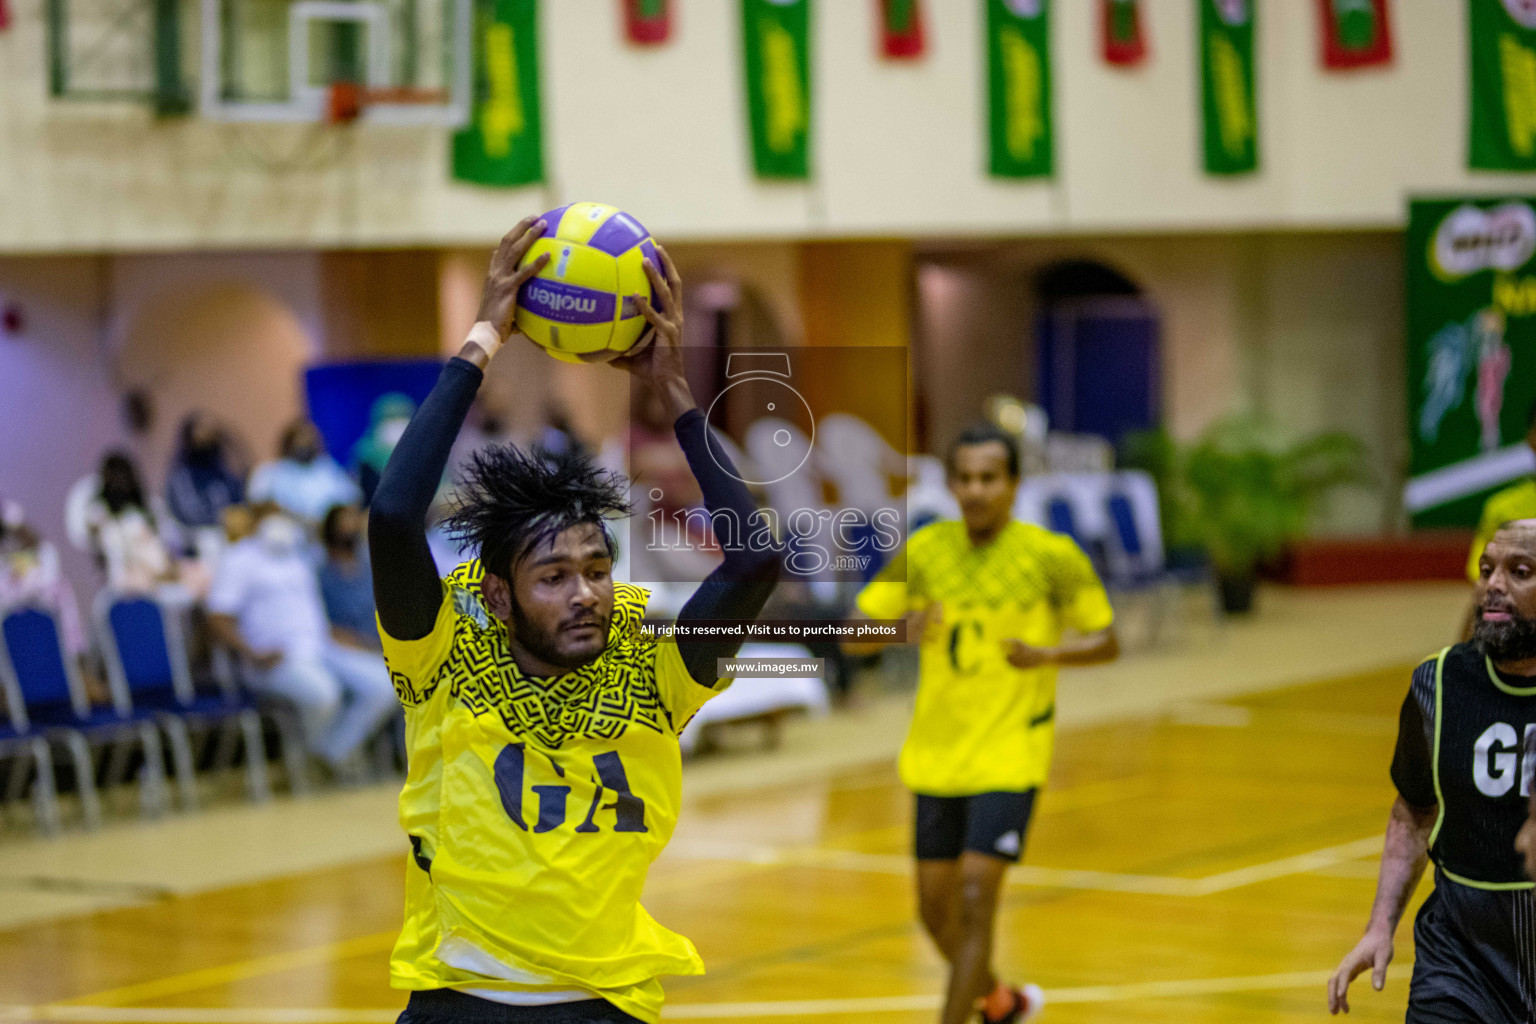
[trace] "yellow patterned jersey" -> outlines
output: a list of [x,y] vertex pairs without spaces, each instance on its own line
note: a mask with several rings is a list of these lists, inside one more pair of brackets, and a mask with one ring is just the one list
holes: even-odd
[[1054,666],[1020,671],[1007,662],[1005,640],[1016,639],[1035,647],[1059,643],[1064,627],[1088,634],[1110,627],[1113,616],[1107,596],[1086,555],[1071,538],[1020,522],[1011,522],[993,542],[980,548],[972,545],[963,522],[947,521],[925,526],[910,537],[905,548],[905,583],[895,578],[900,557],[860,593],[857,606],[872,618],[897,618],[936,602],[940,607],[938,623],[921,642],[915,714],[899,760],[902,781],[917,793],[938,796],[964,796],[996,791],[1021,791],[1045,783],[1052,752],[1056,675]]
[[380,633],[392,679],[406,714],[409,771],[399,802],[400,821],[411,842],[405,921],[391,958],[392,986],[407,989],[459,988],[479,992],[591,993],[648,1022],[660,1016],[662,975],[702,973],[703,965],[692,943],[658,924],[639,903],[650,864],[672,836],[681,798],[681,764],[677,735],[700,706],[717,692],[692,680],[674,643],[640,639],[634,631],[644,614],[647,591],[615,583],[615,610],[606,649],[592,664],[559,677],[535,678],[522,675],[510,654],[505,626],[490,614],[480,593],[481,566],[471,561],[445,579],[445,597],[431,634],[408,642]]
[[1530,478],[1493,494],[1485,503],[1470,554],[1467,569],[1469,581],[1476,583],[1480,577],[1479,564],[1481,556],[1488,542],[1504,523],[1519,519],[1536,518],[1536,478]]

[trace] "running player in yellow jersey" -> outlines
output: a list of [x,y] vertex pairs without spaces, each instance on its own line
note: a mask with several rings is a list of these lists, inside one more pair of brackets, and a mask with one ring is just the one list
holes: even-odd
[[[654,921],[638,902],[650,864],[671,837],[680,802],[679,731],[718,688],[715,659],[735,654],[737,642],[659,643],[636,635],[648,594],[611,578],[614,544],[606,521],[627,511],[624,482],[580,456],[491,447],[474,456],[449,525],[478,557],[439,579],[423,526],[454,441],[489,362],[511,333],[518,289],[547,259],[517,267],[545,224],[529,219],[504,238],[489,270],[477,323],[404,433],[383,474],[370,512],[370,550],[383,651],[406,716],[410,767],[398,808],[410,844],[404,925],[391,957],[391,984],[412,991],[403,1024],[474,1021],[526,1024],[658,1020],[662,1002],[661,975],[703,972],[693,944]],[[661,268],[646,264],[657,303],[634,297],[655,330],[651,344],[620,363],[659,393],[710,512],[750,525],[758,512],[744,485],[708,451],[707,426],[684,379],[680,351],[681,281],[660,245]],[[691,597],[678,619],[750,619],[757,615],[777,579],[781,556],[741,530],[723,547],[724,561]]]
[[[921,921],[951,967],[942,1024],[960,1024],[978,1009],[984,1022],[1024,1021],[1038,1013],[1044,997],[1035,985],[1018,988],[999,982],[991,965],[996,904],[1007,867],[1021,857],[1035,800],[1048,775],[1052,746],[1057,666],[1107,662],[1118,655],[1109,601],[1087,557],[1072,539],[1010,518],[1019,476],[1017,447],[1005,432],[984,423],[962,432],[948,456],[948,483],[962,509],[963,522],[938,522],[914,532],[904,548],[905,583],[899,581],[901,555],[858,596],[859,613],[872,619],[908,618],[908,639],[921,644],[916,710],[900,759],[900,777],[916,795],[915,849]],[[868,652],[879,645],[849,644],[850,653]]]

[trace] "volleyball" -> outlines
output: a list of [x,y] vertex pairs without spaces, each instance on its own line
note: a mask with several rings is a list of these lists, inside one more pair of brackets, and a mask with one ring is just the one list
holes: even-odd
[[642,292],[655,301],[641,261],[648,257],[658,269],[661,265],[649,233],[636,219],[612,206],[593,202],[578,202],[545,213],[546,230],[525,255],[525,263],[547,253],[550,259],[541,271],[521,287],[516,316],[517,328],[556,358],[569,362],[602,362],[623,354],[636,344],[649,326],[633,297]]

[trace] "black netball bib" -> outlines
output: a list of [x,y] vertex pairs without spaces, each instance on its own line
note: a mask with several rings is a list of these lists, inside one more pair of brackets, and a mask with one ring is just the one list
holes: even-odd
[[1436,680],[1433,738],[1435,784],[1441,813],[1431,837],[1430,854],[1445,874],[1457,882],[1481,888],[1510,889],[1533,887],[1523,870],[1523,859],[1513,846],[1518,831],[1526,819],[1533,766],[1524,755],[1526,732],[1536,729],[1536,684],[1536,679],[1501,678],[1490,661],[1469,642],[1448,649],[1440,656]]

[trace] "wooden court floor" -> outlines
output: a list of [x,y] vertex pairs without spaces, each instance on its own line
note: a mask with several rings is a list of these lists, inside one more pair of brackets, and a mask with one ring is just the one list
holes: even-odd
[[[1000,916],[999,963],[1007,976],[1037,981],[1048,990],[1047,1022],[1300,1022],[1326,1018],[1322,981],[1364,927],[1391,790],[1387,775],[1406,668],[1181,709],[1160,718],[1061,733],[1052,784],[1039,809],[1023,866],[1014,870]],[[669,982],[668,1018],[699,1020],[817,1020],[901,1024],[935,1019],[943,968],[913,920],[908,800],[889,765],[874,765],[806,783],[689,800],[673,845],[653,871],[646,904],[659,920],[696,940],[710,973]],[[386,958],[401,912],[401,855],[257,884],[0,932],[0,1019],[186,1024],[334,1024],[391,1021],[405,999],[387,987]],[[1355,984],[1353,1021],[1402,1020],[1412,957],[1411,930],[1405,922],[1385,992]]]

